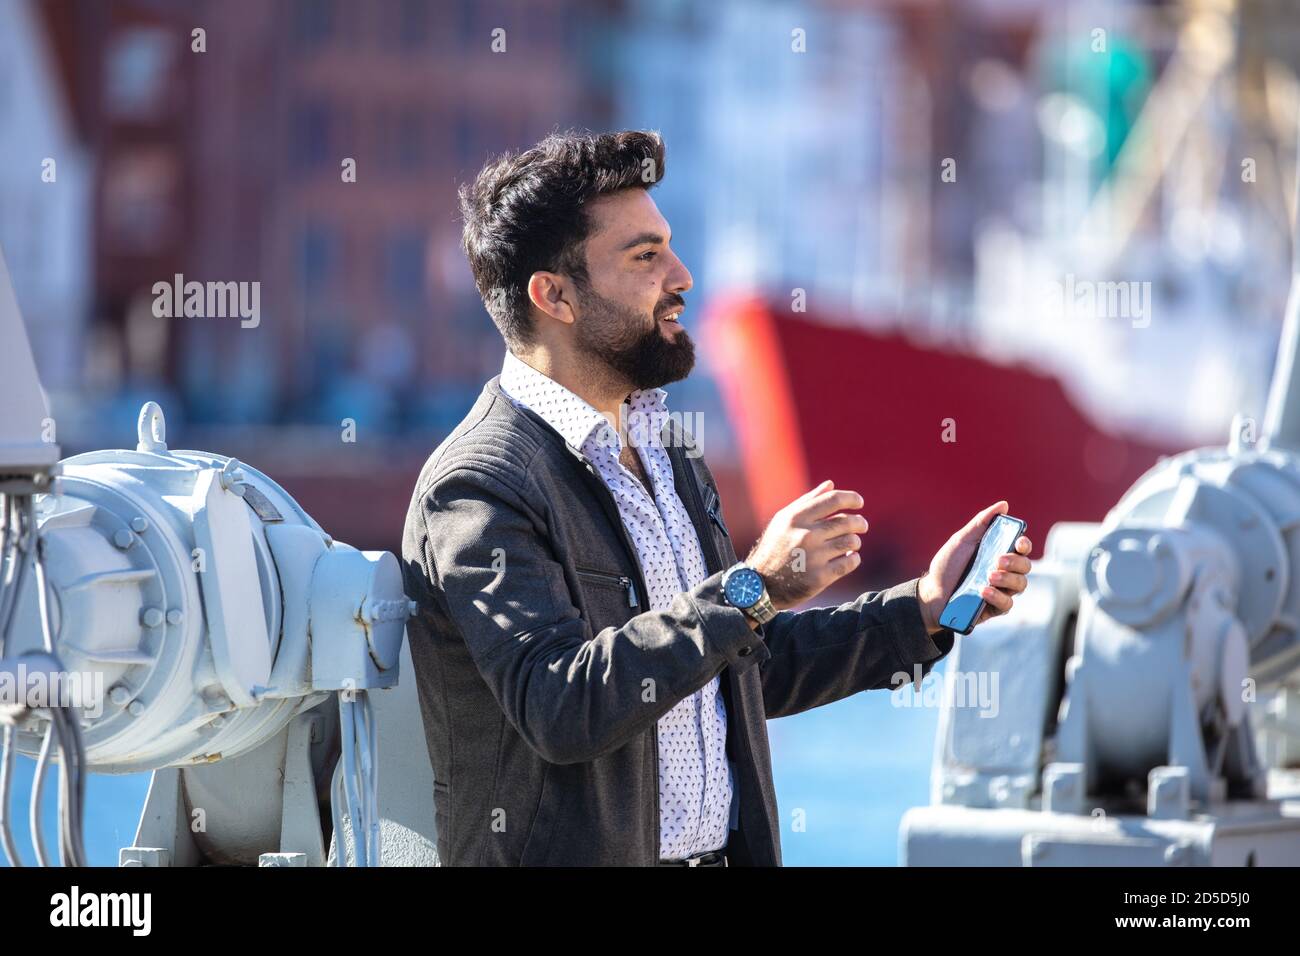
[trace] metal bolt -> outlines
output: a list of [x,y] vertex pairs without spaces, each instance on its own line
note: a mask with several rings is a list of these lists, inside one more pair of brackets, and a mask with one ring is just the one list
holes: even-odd
[[242,498],[246,490],[243,486],[245,475],[240,466],[240,462],[232,457],[220,471],[219,476],[219,481],[222,488]]
[[131,701],[127,708],[128,713],[134,717],[138,717],[143,714],[145,709],[144,705],[140,700],[136,699]]
[[137,533],[144,533],[148,528],[148,520],[141,516],[137,516],[131,520],[130,524],[132,529]]
[[122,550],[129,549],[133,544],[135,540],[135,535],[130,531],[126,529],[121,529],[114,533],[113,542],[116,547]]
[[111,689],[109,693],[109,699],[115,705],[120,706],[125,705],[132,695],[129,690],[125,685],[118,684]]
[[220,729],[224,726],[226,722],[224,717],[220,715],[217,715],[210,720],[209,725],[214,729]]
[[159,627],[164,622],[164,615],[161,609],[154,607],[147,607],[142,610],[141,617],[141,621],[146,627],[153,628]]
[[182,611],[177,608],[171,608],[166,613],[166,620],[168,624],[174,626],[180,624],[184,616]]

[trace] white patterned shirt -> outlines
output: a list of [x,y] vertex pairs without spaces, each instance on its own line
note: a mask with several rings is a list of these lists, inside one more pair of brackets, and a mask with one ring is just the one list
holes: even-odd
[[[653,500],[642,482],[619,461],[622,439],[606,417],[583,399],[507,351],[499,384],[514,403],[533,410],[594,466],[615,500],[620,518],[634,547],[647,586],[649,610],[667,609],[678,594],[698,585],[709,576],[697,533],[674,487],[671,461],[659,438],[658,428],[667,420],[666,393],[661,389],[631,391],[626,412],[629,441],[637,450],[654,490]],[[717,675],[706,686],[673,707],[657,721],[661,859],[674,860],[721,848],[726,845],[733,789],[731,770],[726,754],[726,713]]]

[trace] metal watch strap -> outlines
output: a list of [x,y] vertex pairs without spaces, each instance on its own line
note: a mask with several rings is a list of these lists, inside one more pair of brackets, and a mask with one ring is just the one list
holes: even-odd
[[763,591],[755,604],[747,608],[732,605],[760,625],[764,624],[775,616],[777,612],[772,603],[766,589],[766,583],[756,571],[743,561],[738,561],[723,573],[723,593],[724,597],[730,605],[730,600],[726,595],[726,583],[728,576],[737,570],[743,568],[755,574],[763,584]]
[[745,614],[762,626],[776,616],[777,612],[768,595],[765,587],[762,595],[756,603],[749,608],[741,609]]

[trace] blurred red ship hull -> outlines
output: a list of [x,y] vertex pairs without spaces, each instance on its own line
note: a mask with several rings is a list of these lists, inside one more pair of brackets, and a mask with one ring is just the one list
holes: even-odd
[[1024,519],[1038,555],[1049,528],[1058,521],[1099,521],[1136,479],[1163,456],[1181,450],[1104,432],[1073,404],[1056,379],[1021,366],[1001,366],[964,354],[919,345],[899,335],[821,323],[808,315],[783,313],[751,297],[715,301],[704,319],[702,352],[713,366],[737,440],[751,513],[733,519],[745,532],[756,533],[771,514],[825,478],[862,494],[870,527],[863,548],[862,574],[873,579],[920,574],[945,540],[983,507],[1005,498],[1013,515]]

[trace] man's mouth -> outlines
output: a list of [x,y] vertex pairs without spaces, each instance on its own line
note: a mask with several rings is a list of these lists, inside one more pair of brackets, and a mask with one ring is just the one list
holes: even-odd
[[678,323],[683,310],[679,309],[675,309],[659,317],[661,321],[674,323]]

